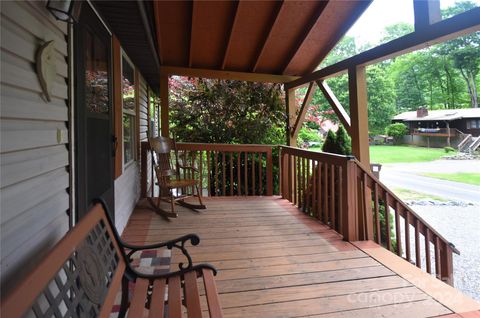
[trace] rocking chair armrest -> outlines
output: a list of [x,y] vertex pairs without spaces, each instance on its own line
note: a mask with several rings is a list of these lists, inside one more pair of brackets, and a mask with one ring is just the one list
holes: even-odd
[[190,255],[185,247],[185,243],[189,241],[194,246],[198,245],[201,239],[195,234],[188,234],[183,236],[167,241],[154,244],[144,245],[138,246],[140,245],[133,245],[122,241],[121,243],[122,247],[130,250],[126,255],[129,261],[132,261],[132,256],[135,252],[148,249],[154,249],[166,247],[168,249],[177,248],[181,250],[183,254],[187,257],[189,264],[190,268],[192,263]]
[[196,171],[198,172],[199,170],[196,168],[192,166],[184,166],[180,165],[177,167],[184,169],[186,169]]

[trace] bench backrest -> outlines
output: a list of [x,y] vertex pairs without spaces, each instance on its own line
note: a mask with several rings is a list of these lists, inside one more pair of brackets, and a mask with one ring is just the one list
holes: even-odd
[[116,234],[112,228],[111,223],[100,204],[96,204],[92,210],[59,242],[43,260],[2,303],[1,310],[2,317],[20,317],[24,316],[43,317],[107,317],[110,313],[126,267],[125,256],[119,247]]

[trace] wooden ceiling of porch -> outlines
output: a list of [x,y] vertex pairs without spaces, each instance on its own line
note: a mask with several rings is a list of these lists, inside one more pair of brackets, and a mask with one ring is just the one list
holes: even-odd
[[369,5],[372,1],[333,1],[248,1],[154,1],[154,9],[160,65],[188,68],[196,68],[219,71],[231,71],[285,75],[305,75],[313,71]]

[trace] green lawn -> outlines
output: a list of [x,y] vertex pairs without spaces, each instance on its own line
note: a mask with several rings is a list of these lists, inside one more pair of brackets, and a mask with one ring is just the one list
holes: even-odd
[[439,159],[447,154],[445,153],[444,148],[429,148],[409,146],[390,146],[378,145],[376,146],[370,146],[370,162],[375,163],[379,163],[383,164],[390,163],[398,163],[421,162],[431,161]]
[[393,191],[400,199],[405,200],[422,200],[427,199],[443,202],[449,201],[443,198],[436,196],[419,192],[408,189],[400,188],[394,188]]
[[422,175],[434,178],[441,179],[458,182],[476,185],[480,185],[480,173],[423,173]]

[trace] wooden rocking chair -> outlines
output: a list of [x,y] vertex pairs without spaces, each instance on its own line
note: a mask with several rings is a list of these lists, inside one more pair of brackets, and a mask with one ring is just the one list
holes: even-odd
[[[198,186],[199,181],[195,179],[182,179],[180,176],[180,169],[191,170],[191,177],[197,169],[195,167],[182,165],[179,163],[175,140],[167,137],[157,137],[149,139],[150,146],[152,152],[153,163],[160,191],[155,208],[160,215],[168,217],[178,217],[174,207],[176,203],[182,206],[192,209],[205,209],[206,207],[202,202]],[[160,208],[160,204],[161,200],[171,203],[171,211],[168,212]],[[189,197],[197,197],[199,201],[198,205],[188,203],[183,200]],[[175,169],[172,167],[171,154],[173,150],[175,157]],[[183,192],[187,188],[191,188],[193,193],[189,194]]]

